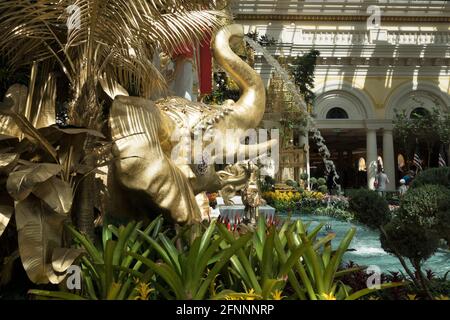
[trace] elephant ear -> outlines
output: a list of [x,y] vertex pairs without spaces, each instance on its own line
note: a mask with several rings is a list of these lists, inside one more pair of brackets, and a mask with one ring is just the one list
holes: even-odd
[[177,223],[188,223],[200,221],[201,217],[200,210],[196,202],[193,190],[187,177],[179,167],[172,161],[169,148],[171,135],[168,129],[171,120],[165,117],[152,102],[143,98],[119,96],[114,100],[109,118],[112,138],[114,142],[113,153],[116,160],[114,164],[114,178],[135,197],[133,205],[137,207],[146,208],[156,205],[164,212],[169,212],[170,218]]

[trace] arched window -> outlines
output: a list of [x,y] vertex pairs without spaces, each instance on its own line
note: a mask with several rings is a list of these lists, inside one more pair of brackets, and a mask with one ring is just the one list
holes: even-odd
[[365,159],[361,157],[358,162],[358,171],[366,171],[366,163]]
[[326,119],[349,119],[349,117],[347,113],[344,109],[336,107],[329,110],[326,116]]
[[401,154],[399,154],[397,159],[398,165],[398,167],[401,171],[401,167],[402,168],[404,167],[406,163],[403,155]]
[[429,114],[429,111],[424,108],[420,107],[419,107],[417,108],[416,108],[411,112],[410,117],[411,119],[415,119],[426,116]]
[[383,158],[380,156],[378,156],[377,163],[380,168],[381,166],[381,169],[385,169],[384,168]]

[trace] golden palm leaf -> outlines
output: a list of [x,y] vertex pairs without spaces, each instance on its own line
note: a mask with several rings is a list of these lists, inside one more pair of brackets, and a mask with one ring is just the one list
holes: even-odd
[[[201,40],[205,35],[223,24],[226,16],[223,12],[216,10],[219,4],[214,1],[158,0],[132,0],[128,1],[112,0],[39,0],[31,2],[27,0],[0,0],[0,30],[2,34],[0,41],[0,49],[14,65],[20,65],[31,60],[43,60],[52,58],[59,63],[70,81],[76,94],[80,94],[83,86],[89,77],[94,77],[94,83],[101,74],[107,79],[114,80],[127,88],[132,87],[145,97],[165,92],[165,82],[162,76],[152,62],[153,54],[159,51],[170,53],[187,43],[191,43]],[[69,8],[77,8],[75,20],[77,26],[69,30],[66,24],[69,18],[75,19]]]

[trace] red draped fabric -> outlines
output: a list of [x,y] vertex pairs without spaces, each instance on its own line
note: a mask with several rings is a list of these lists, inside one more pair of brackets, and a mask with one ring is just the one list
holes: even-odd
[[211,41],[211,36],[208,32],[208,34],[200,44],[199,50],[200,62],[196,65],[200,66],[199,79],[200,95],[209,94],[212,92],[212,64]]
[[[212,37],[210,32],[205,32],[204,39],[200,42],[198,47],[196,51],[196,62],[198,74],[200,95],[210,94],[212,91],[212,62],[211,41]],[[185,44],[173,50],[172,58],[175,59],[180,57],[193,58],[194,56],[194,49],[193,45]]]

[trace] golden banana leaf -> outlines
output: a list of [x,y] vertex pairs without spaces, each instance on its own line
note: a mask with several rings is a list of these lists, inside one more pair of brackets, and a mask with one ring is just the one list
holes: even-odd
[[9,206],[0,205],[0,236],[2,235],[8,225],[14,210],[14,208]]
[[57,93],[56,86],[56,80],[54,75],[51,73],[47,74],[47,78],[40,87],[39,90],[33,100],[32,107],[30,111],[31,119],[29,119],[33,125],[36,129],[48,127],[56,123],[56,97]]
[[19,155],[15,153],[0,153],[0,174],[3,173],[9,173],[10,170],[12,170],[16,163],[19,158]]
[[[25,110],[28,92],[27,87],[22,85],[17,84],[10,87],[6,93],[5,97],[12,99],[13,104],[11,112],[12,111],[18,114],[24,114]],[[21,129],[17,125],[14,119],[9,115],[4,114],[0,114],[0,134],[13,137],[21,137],[22,133]]]
[[52,267],[54,271],[58,273],[62,273],[66,272],[69,267],[73,265],[74,261],[82,254],[86,251],[82,249],[62,248],[54,248],[52,255]]
[[[40,200],[33,196],[29,196],[26,200],[16,202],[15,209],[15,215],[18,233],[19,250],[23,266],[30,280],[37,284],[44,284],[50,282],[55,284],[60,282],[64,279],[65,275],[54,271],[52,264],[52,258],[55,249],[62,247],[62,237],[64,222],[68,220],[68,216],[57,214],[53,212]],[[55,256],[61,256],[57,251]],[[66,265],[66,262],[61,265]]]
[[54,176],[46,181],[37,185],[33,190],[33,194],[45,202],[51,209],[57,213],[62,214],[68,214],[71,210],[73,199],[73,192],[72,188],[70,184]]
[[9,175],[6,186],[9,194],[17,201],[23,200],[30,195],[37,185],[48,180],[56,175],[61,172],[62,169],[60,165],[47,163],[33,165],[25,169],[13,172]]

